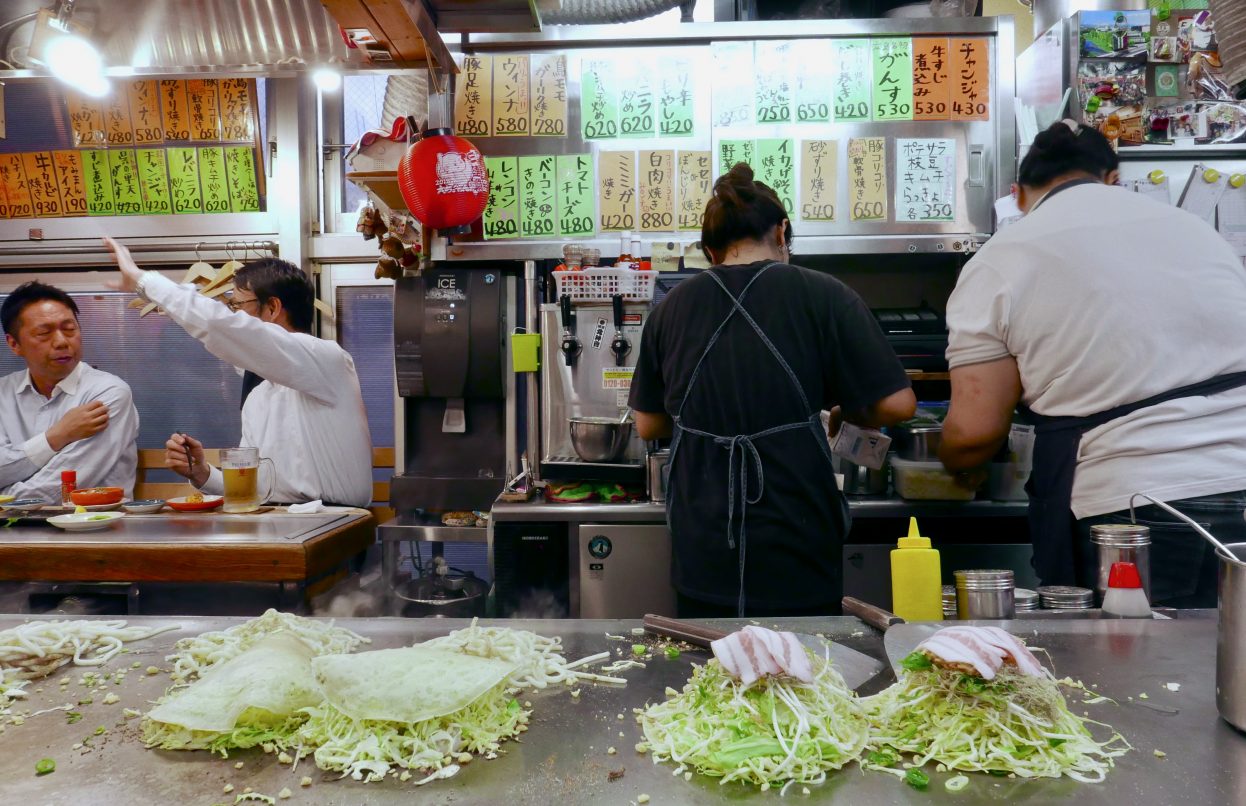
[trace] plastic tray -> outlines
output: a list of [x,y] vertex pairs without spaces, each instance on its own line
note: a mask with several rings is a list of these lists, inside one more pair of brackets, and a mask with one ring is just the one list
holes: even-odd
[[939,461],[927,462],[905,460],[893,455],[889,458],[893,469],[893,480],[896,491],[902,498],[913,500],[943,500],[964,501],[973,500],[976,491],[960,486]]
[[654,272],[615,268],[592,268],[579,271],[553,271],[559,296],[569,296],[573,302],[608,302],[615,296],[622,296],[625,301],[649,302],[653,297],[655,284]]

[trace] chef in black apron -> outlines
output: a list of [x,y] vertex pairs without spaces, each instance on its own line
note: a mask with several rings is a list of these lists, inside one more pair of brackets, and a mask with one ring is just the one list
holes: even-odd
[[671,438],[667,508],[673,543],[673,583],[679,595],[679,616],[688,617],[837,613],[842,592],[842,547],[849,523],[847,505],[836,485],[821,410],[863,425],[882,426],[911,417],[916,402],[902,367],[869,310],[854,292],[830,276],[787,264],[791,230],[786,210],[772,189],[754,180],[752,170],[741,162],[717,180],[705,214],[701,243],[715,267],[678,285],[651,313],[644,328],[630,399],[642,439]]
[[[939,454],[945,465],[971,484],[1007,439],[1015,409],[1023,397],[1032,400],[1061,382],[1077,388],[1084,398],[1098,386],[1112,406],[1053,417],[1022,408],[1021,419],[1036,426],[1028,517],[1036,573],[1043,584],[1093,586],[1098,560],[1089,540],[1089,524],[1127,521],[1127,509],[1077,520],[1072,509],[1075,476],[1085,435],[1161,404],[1214,395],[1246,386],[1246,373],[1228,363],[1157,392],[1122,400],[1111,398],[1112,378],[1074,378],[1083,365],[1053,361],[1050,356],[1105,351],[1100,343],[1090,343],[1097,316],[1110,303],[1153,311],[1183,305],[1167,284],[1184,282],[1178,261],[1098,253],[1092,243],[1065,243],[1062,256],[1052,243],[1074,238],[1081,220],[1112,229],[1111,221],[1170,221],[1180,239],[1207,242],[1204,256],[1192,247],[1188,260],[1201,260],[1201,275],[1186,270],[1187,283],[1211,280],[1208,296],[1225,287],[1246,296],[1235,277],[1242,269],[1223,253],[1217,234],[1183,212],[1103,185],[1116,184],[1118,159],[1100,132],[1065,121],[1041,133],[1019,168],[1018,204],[1028,217],[1004,230],[964,271],[948,308],[952,396]],[[1214,560],[1196,537],[1150,508],[1140,514],[1153,519],[1152,588],[1156,602],[1215,606]],[[1122,354],[1151,356],[1170,370],[1198,348],[1165,344],[1176,336],[1138,316],[1138,331],[1121,338],[1122,355],[1103,364],[1129,362],[1131,374],[1157,370]],[[1217,494],[1209,497],[1166,496],[1175,504],[1188,503],[1194,511],[1223,512],[1224,529],[1242,530],[1242,496],[1231,472],[1210,471],[1212,479],[1182,478]],[[1224,305],[1194,301],[1190,317],[1205,316],[1211,334],[1219,315],[1231,320],[1239,300],[1226,300]],[[1226,435],[1235,433],[1246,414],[1217,411]],[[1102,293],[1108,271],[1121,272],[1119,298]],[[1154,250],[1167,246],[1163,224],[1149,224]],[[1136,462],[1159,468],[1166,460],[1158,445],[1151,456],[1139,455]],[[1011,354],[994,360],[982,351],[992,338]],[[1076,402],[1043,397],[1047,411],[1075,408]],[[1177,532],[1170,546],[1155,545],[1157,529]],[[969,349],[987,360],[957,366]],[[1018,356],[1028,362],[1031,389],[1023,382]],[[1215,442],[1207,436],[1192,434],[1189,443]],[[1154,477],[1142,471],[1138,477],[1154,483]],[[1040,254],[1027,261],[1026,248]],[[1130,238],[1118,230],[1108,237]],[[1209,340],[1207,350],[1221,347]]]

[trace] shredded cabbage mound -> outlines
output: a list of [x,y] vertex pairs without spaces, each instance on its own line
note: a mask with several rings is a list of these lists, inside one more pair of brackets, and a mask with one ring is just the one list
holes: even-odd
[[342,773],[366,782],[379,781],[394,768],[434,771],[454,767],[456,753],[490,753],[497,752],[502,742],[525,731],[530,713],[506,695],[504,681],[464,708],[447,715],[409,723],[353,719],[327,703],[303,710],[310,716],[294,735],[300,759],[309,753],[304,748],[315,748],[312,754],[318,768]]
[[145,747],[169,750],[208,750],[228,759],[229,750],[262,746],[266,752],[293,747],[297,730],[307,717],[302,713],[289,717],[279,717],[261,708],[248,708],[239,716],[236,727],[229,731],[208,731],[194,730],[171,724],[144,719],[142,725]]
[[655,762],[670,760],[708,776],[721,777],[721,782],[742,781],[756,784],[765,789],[778,785],[823,783],[828,773],[856,760],[868,740],[868,724],[861,706],[829,659],[810,656],[816,677],[810,685],[786,678],[763,678],[746,689],[715,660],[694,668],[692,677],[680,693],[667,688],[668,700],[645,708],[639,719]]
[[1020,675],[1005,665],[994,681],[932,666],[919,652],[905,659],[901,680],[881,693],[862,700],[872,725],[865,767],[903,776],[904,769],[897,769],[903,752],[916,767],[933,760],[955,770],[1017,774],[1024,778],[1066,776],[1080,782],[1101,782],[1117,758],[1133,748],[1115,731],[1102,743],[1093,737],[1087,725],[1096,725],[1111,731],[1110,726],[1071,713],[1055,680]]
[[269,609],[261,616],[221,631],[206,632],[197,636],[181,639],[175,645],[173,654],[165,658],[173,664],[171,676],[177,686],[186,685],[199,677],[210,667],[233,658],[250,648],[263,638],[283,630],[291,632],[303,641],[318,655],[348,653],[371,640],[343,628],[335,627],[333,621],[323,622]]

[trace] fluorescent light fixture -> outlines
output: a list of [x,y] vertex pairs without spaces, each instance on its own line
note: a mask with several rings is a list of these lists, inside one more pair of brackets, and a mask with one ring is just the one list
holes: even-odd
[[103,72],[103,63],[99,51],[89,42],[78,35],[65,33],[57,35],[49,41],[43,55],[43,59],[53,76],[87,95],[94,97],[101,97],[109,94],[111,87]]
[[341,73],[334,69],[327,67],[319,67],[312,74],[312,78],[316,86],[323,92],[335,92],[340,89],[342,82],[342,77]]

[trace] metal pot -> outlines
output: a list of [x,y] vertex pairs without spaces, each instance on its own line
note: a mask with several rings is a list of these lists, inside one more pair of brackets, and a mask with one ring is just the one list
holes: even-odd
[[631,435],[633,424],[630,420],[622,422],[615,418],[601,417],[571,417],[569,420],[572,445],[577,454],[583,461],[593,463],[605,463],[614,461],[624,450]]
[[876,470],[844,460],[840,466],[844,476],[842,493],[852,495],[881,495],[886,493],[888,481],[887,467],[886,462],[880,469]]
[[[1219,565],[1218,602],[1219,609],[1216,684],[1217,707],[1222,718],[1240,730],[1246,730],[1246,565],[1231,560],[1217,550]],[[1225,546],[1239,560],[1246,561],[1246,543],[1238,543]]]
[[892,448],[901,459],[913,461],[938,461],[938,450],[940,446],[942,434],[942,425],[935,423],[910,423],[888,427],[888,433],[893,439]]

